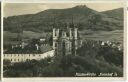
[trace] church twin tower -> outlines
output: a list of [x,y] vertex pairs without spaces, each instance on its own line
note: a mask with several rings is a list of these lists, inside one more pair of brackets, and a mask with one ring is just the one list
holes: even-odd
[[53,31],[53,49],[55,50],[55,54],[60,55],[58,54],[67,55],[69,54],[76,55],[76,50],[78,46],[78,28],[74,25],[70,26],[72,25],[67,25],[67,26],[63,28],[64,27],[60,28],[55,28],[54,26]]

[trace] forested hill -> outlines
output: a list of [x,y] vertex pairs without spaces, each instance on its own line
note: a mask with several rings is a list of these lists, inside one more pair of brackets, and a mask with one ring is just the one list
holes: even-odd
[[[66,23],[70,23],[72,21],[72,17],[74,23],[78,24],[79,31],[84,29],[88,30],[100,30],[107,31],[118,30],[122,30],[123,28],[123,8],[116,9],[102,12],[99,12],[89,8],[86,6],[80,6],[82,5],[71,8],[63,9],[50,9],[34,14],[23,15],[7,17],[8,18],[4,18],[4,30],[7,31],[14,32],[18,32],[23,29],[24,30],[27,31],[41,32],[46,31],[44,32],[51,31],[52,31],[52,26],[55,19],[55,23],[59,25],[59,24]],[[63,28],[64,27],[60,25],[59,27]],[[20,29],[21,27],[22,29]]]
[[124,17],[123,16],[123,8],[119,8],[117,9],[111,10],[103,12],[101,13],[108,15],[110,17],[112,17],[118,20],[122,20],[122,22]]

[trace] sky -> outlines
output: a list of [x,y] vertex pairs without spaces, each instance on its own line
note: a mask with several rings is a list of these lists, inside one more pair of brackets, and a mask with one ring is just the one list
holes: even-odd
[[120,3],[116,2],[117,3],[113,2],[115,3],[5,3],[4,6],[3,11],[4,9],[4,17],[19,15],[28,14],[33,14],[43,11],[47,9],[61,9],[70,8],[74,7],[78,5],[85,5],[90,8],[92,9],[100,12],[110,10],[119,8],[123,7],[124,3]]

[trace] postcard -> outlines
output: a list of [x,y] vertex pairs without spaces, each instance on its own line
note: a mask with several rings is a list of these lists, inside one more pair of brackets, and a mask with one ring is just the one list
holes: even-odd
[[125,75],[125,66],[126,62],[125,45],[124,47],[125,39],[125,7],[124,9],[125,3],[123,2],[112,2],[106,3],[106,2],[76,3],[63,3],[58,3],[4,3],[3,12],[4,15],[3,20],[3,78],[10,79],[16,78],[45,79],[64,79],[68,78],[73,79],[79,78],[77,79],[96,78],[101,79],[106,78],[111,79],[124,79]]

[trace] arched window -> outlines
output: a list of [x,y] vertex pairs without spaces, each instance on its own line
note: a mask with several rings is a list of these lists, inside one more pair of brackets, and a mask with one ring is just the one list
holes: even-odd
[[57,35],[56,32],[56,28],[55,31],[55,37]]
[[55,47],[57,47],[57,43],[55,43]]

